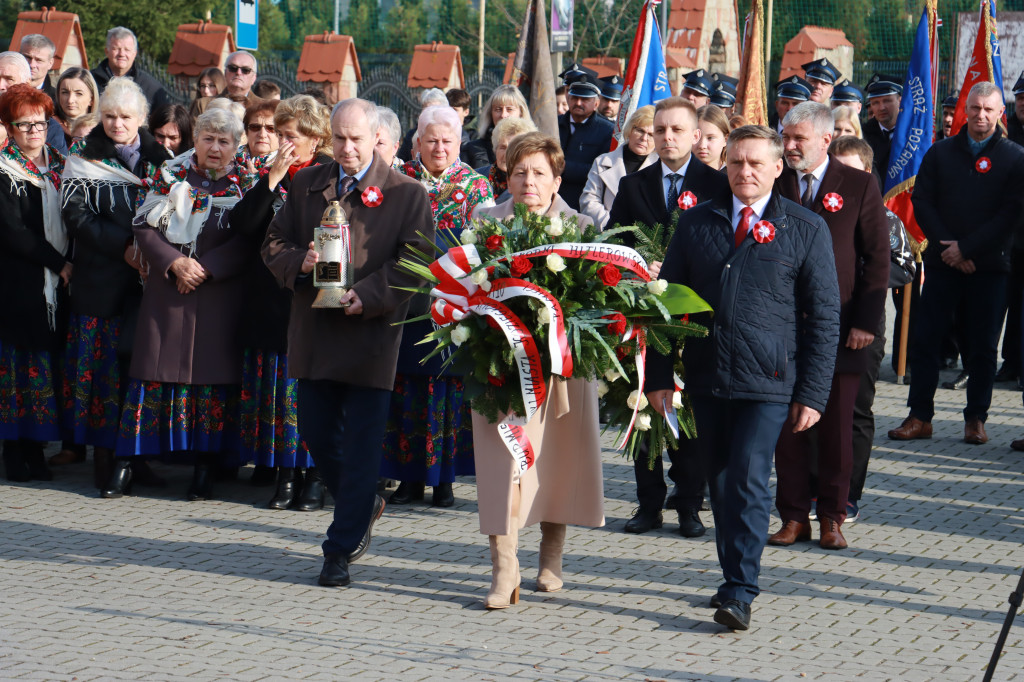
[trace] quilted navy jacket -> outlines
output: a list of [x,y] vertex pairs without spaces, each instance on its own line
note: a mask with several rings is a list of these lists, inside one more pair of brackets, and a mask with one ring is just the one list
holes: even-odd
[[[781,403],[798,402],[822,412],[829,397],[839,338],[839,290],[829,231],[822,218],[773,192],[762,218],[775,226],[774,240],[760,244],[750,236],[735,250],[730,193],[682,213],[660,274],[665,280],[689,286],[712,306],[715,314],[695,316],[692,321],[708,325],[711,334],[705,339],[687,339],[683,355],[687,392],[698,396]],[[671,359],[649,352],[647,390],[667,389],[672,385]]]

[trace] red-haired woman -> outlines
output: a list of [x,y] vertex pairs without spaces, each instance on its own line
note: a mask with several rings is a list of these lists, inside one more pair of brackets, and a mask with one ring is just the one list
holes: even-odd
[[53,479],[43,457],[43,442],[59,439],[56,393],[56,362],[63,337],[64,297],[73,270],[67,257],[68,239],[60,214],[60,181],[65,158],[46,142],[48,122],[53,115],[53,101],[44,93],[28,84],[12,85],[0,99],[0,117],[9,136],[0,153],[0,333],[0,436],[3,440],[3,457],[8,481],[48,480]]

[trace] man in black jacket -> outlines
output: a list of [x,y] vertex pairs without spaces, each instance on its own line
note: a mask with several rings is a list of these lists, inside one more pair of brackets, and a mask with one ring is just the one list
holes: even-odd
[[[759,593],[760,558],[767,538],[771,501],[769,485],[774,445],[788,416],[796,433],[816,424],[827,403],[839,339],[839,291],[829,231],[822,218],[771,191],[783,168],[783,143],[778,133],[761,126],[743,126],[730,133],[727,150],[727,170],[731,191],[682,214],[660,274],[670,282],[687,285],[711,305],[715,316],[701,315],[711,332],[707,338],[688,340],[683,350],[687,385],[698,427],[697,452],[707,462],[718,553],[725,580],[712,600],[715,621],[736,631],[749,628],[751,602]],[[672,402],[672,358],[648,353],[647,398],[660,414]]]
[[921,295],[917,322],[911,338],[910,357],[914,377],[908,399],[910,413],[901,426],[888,432],[891,439],[906,440],[931,437],[934,397],[940,366],[941,340],[951,327],[952,315],[961,301],[968,301],[966,327],[969,348],[967,361],[968,379],[964,442],[983,445],[988,439],[984,426],[991,401],[999,335],[1005,309],[1010,247],[1024,204],[1020,188],[1024,182],[1024,149],[1004,137],[997,125],[1005,109],[1001,88],[983,81],[972,88],[967,99],[967,122],[956,136],[936,142],[926,154],[917,176],[912,202],[917,221],[930,245],[923,255],[927,274]]
[[573,209],[578,211],[580,198],[590,170],[596,157],[609,151],[614,127],[613,123],[596,113],[601,88],[598,80],[587,73],[570,83],[568,94],[569,112],[558,117],[560,144],[566,159],[559,194]]
[[[691,154],[692,147],[700,137],[696,110],[690,101],[682,97],[670,97],[655,104],[654,125],[655,149],[661,162],[622,178],[610,212],[608,225],[669,225],[674,216],[729,190],[726,175],[703,164]],[[689,445],[684,439],[678,449],[669,449],[670,466],[669,475],[677,487],[672,505],[678,511],[681,536],[698,538],[706,531],[699,517],[706,477],[698,459],[690,451]],[[661,452],[657,453],[653,467],[649,467],[649,439],[644,439],[634,464],[639,506],[635,515],[625,526],[625,532],[642,533],[663,526],[662,512],[667,490],[664,479]],[[651,268],[656,277],[662,263],[652,262]],[[632,245],[632,234],[626,233],[625,243]]]
[[130,29],[121,26],[110,29],[107,33],[105,52],[107,57],[91,71],[101,94],[110,79],[116,76],[124,76],[130,78],[141,88],[149,103],[151,111],[172,101],[166,91],[155,78],[138,68],[135,62],[138,52],[138,44],[136,36]]
[[[1017,381],[1023,378],[1021,356],[1021,321],[1024,304],[1022,293],[1024,289],[1024,230],[1020,230],[1015,238],[1011,252],[1011,270],[1007,294],[1007,312],[1002,349],[1003,365],[995,376],[996,381]],[[1024,72],[1013,85],[1014,103],[1013,114],[1007,117],[1007,137],[1012,141],[1024,147]]]
[[885,177],[888,170],[891,139],[898,115],[903,87],[899,78],[874,73],[866,88],[869,108],[872,116],[863,126],[863,137],[873,149],[875,171],[880,180]]

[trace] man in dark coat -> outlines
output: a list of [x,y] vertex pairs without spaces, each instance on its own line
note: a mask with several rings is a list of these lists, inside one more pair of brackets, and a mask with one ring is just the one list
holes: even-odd
[[[660,275],[668,281],[687,285],[711,305],[715,314],[697,316],[711,331],[707,338],[688,340],[683,350],[687,386],[697,423],[696,452],[707,462],[718,553],[724,579],[712,601],[715,621],[736,631],[749,628],[751,602],[759,593],[760,558],[768,535],[771,500],[769,484],[774,447],[787,416],[794,431],[801,432],[817,422],[828,400],[839,337],[839,291],[829,231],[822,218],[771,191],[783,168],[783,145],[779,134],[764,126],[743,126],[731,132],[727,149],[727,170],[731,191],[682,214]],[[647,398],[658,413],[672,401],[672,358],[649,352],[647,362]]]
[[580,210],[579,201],[592,165],[597,156],[610,150],[614,124],[596,113],[601,88],[597,79],[589,74],[585,74],[569,86],[568,99],[570,111],[558,118],[560,144],[566,159],[559,194],[574,210]]
[[[405,319],[411,294],[400,289],[421,286],[425,283],[398,268],[400,258],[413,258],[413,248],[427,254],[433,246],[433,219],[426,193],[419,183],[391,169],[373,152],[380,124],[376,106],[366,100],[351,99],[340,102],[332,118],[335,162],[301,170],[293,178],[288,200],[272,220],[263,248],[263,259],[280,284],[294,291],[288,335],[289,374],[298,380],[298,428],[336,505],[323,547],[325,560],[318,584],[332,587],[350,584],[349,564],[367,550],[374,521],[383,513],[384,501],[375,491],[402,330],[397,324]],[[339,201],[349,220],[354,284],[342,298],[343,309],[311,308],[317,293],[311,274],[319,257],[313,247],[313,233],[331,199]]]
[[[834,126],[829,106],[810,101],[793,108],[785,118],[783,135],[787,165],[776,184],[776,192],[818,214],[829,227],[840,291],[840,339],[828,403],[815,432],[796,433],[784,426],[776,448],[777,491],[776,504],[784,526],[767,541],[773,545],[790,545],[799,540],[811,539],[811,498],[816,493],[821,546],[826,549],[843,549],[847,545],[840,528],[846,517],[853,460],[853,417],[861,374],[867,370],[870,359],[869,346],[874,342],[879,320],[883,315],[890,268],[889,231],[885,209],[876,183],[870,175],[845,166],[827,154]],[[811,458],[817,455],[817,491],[811,489]],[[817,448],[811,442],[816,436]]]
[[868,105],[872,116],[863,126],[863,137],[873,149],[875,170],[880,180],[885,177],[888,170],[891,140],[898,115],[903,87],[899,78],[874,73],[867,86]]
[[[995,381],[1019,381],[1023,375],[1022,371],[1021,344],[1022,340],[1021,333],[1022,312],[1024,303],[1024,231],[1018,231],[1011,252],[1011,269],[1007,293],[1007,312],[1002,349],[1003,365],[995,376]],[[1013,85],[1014,101],[1013,114],[1007,117],[1007,137],[1012,141],[1024,147],[1024,72]]]
[[[655,149],[661,161],[622,179],[610,212],[609,225],[667,225],[679,213],[728,191],[728,180],[724,174],[705,165],[691,154],[692,147],[700,137],[695,106],[684,97],[670,97],[655,105],[654,124]],[[668,449],[671,464],[669,475],[677,487],[672,506],[678,511],[681,534],[685,537],[699,537],[706,532],[698,513],[702,505],[705,475],[697,457],[685,451],[690,449],[684,439],[678,449]],[[664,479],[661,452],[656,454],[653,467],[648,467],[650,439],[644,438],[634,465],[639,506],[635,515],[625,526],[625,532],[642,533],[663,526],[662,512],[667,490]],[[662,263],[654,262],[650,266],[656,277]],[[625,243],[633,245],[633,234],[624,232]]]
[[149,103],[151,111],[165,104],[171,103],[169,95],[155,78],[138,68],[135,62],[138,52],[138,44],[136,36],[130,29],[123,27],[114,27],[107,32],[105,52],[106,56],[91,72],[101,94],[104,90],[108,81],[115,76],[122,76],[130,78],[141,88]]
[[927,275],[921,294],[918,318],[911,338],[910,357],[914,378],[908,396],[909,415],[900,427],[889,432],[890,439],[905,440],[931,437],[934,397],[940,366],[940,342],[951,327],[952,315],[961,301],[967,301],[968,373],[964,442],[983,445],[988,439],[984,426],[991,401],[996,364],[998,339],[1005,309],[1011,245],[1024,205],[1024,197],[1018,189],[1024,184],[1024,150],[1001,134],[998,123],[1005,109],[1000,88],[987,82],[974,85],[967,98],[967,122],[956,136],[936,142],[925,155],[918,174],[912,200],[917,222],[930,244],[923,257]]

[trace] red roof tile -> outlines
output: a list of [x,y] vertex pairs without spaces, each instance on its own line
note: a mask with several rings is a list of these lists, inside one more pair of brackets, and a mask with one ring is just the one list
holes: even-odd
[[[18,13],[18,20],[11,41],[9,49],[13,51],[19,50],[22,38],[31,34],[42,34],[51,40],[56,46],[53,70],[60,72],[65,58],[77,50],[83,68],[89,68],[85,47],[78,15],[73,13],[56,11],[52,8],[45,7],[41,10]],[[70,62],[74,62],[73,57]]]
[[581,61],[582,66],[592,69],[597,73],[597,78],[604,79],[614,75],[623,76],[623,59],[605,56],[598,56],[596,57],[586,58]]
[[668,27],[666,45],[666,51],[677,63],[674,68],[697,68],[698,55],[705,18],[707,0],[672,0],[668,22]]
[[453,69],[457,70],[456,82],[451,86],[461,88],[465,86],[465,78],[462,66],[460,48],[455,45],[449,45],[438,42],[434,42],[430,44],[416,45],[407,81],[408,87],[421,88],[427,88],[436,87],[444,89],[448,88]]
[[323,83],[340,82],[343,78],[346,67],[353,67],[356,82],[361,80],[361,71],[353,37],[345,35],[340,35],[326,31],[321,34],[306,35],[297,70],[297,80]]
[[236,46],[231,27],[202,21],[197,24],[183,24],[178,27],[168,66],[168,73],[196,78],[205,68],[214,67],[222,68],[227,55],[236,50]]
[[803,76],[803,70],[802,65],[816,59],[817,50],[822,49],[830,50],[846,46],[853,48],[852,44],[846,37],[843,30],[813,26],[804,26],[786,45],[780,68],[780,80],[796,75]]

